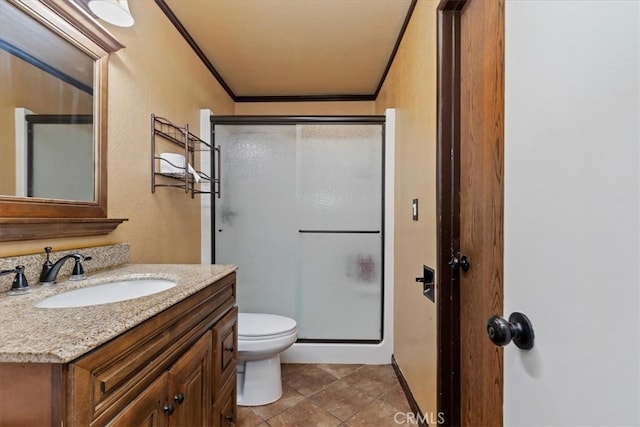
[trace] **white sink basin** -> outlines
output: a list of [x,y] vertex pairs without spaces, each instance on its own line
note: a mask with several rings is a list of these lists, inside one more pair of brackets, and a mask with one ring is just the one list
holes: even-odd
[[174,281],[159,279],[142,279],[140,280],[122,280],[73,290],[49,297],[36,304],[36,307],[43,308],[59,308],[80,307],[104,304],[128,300],[150,295],[169,289],[177,285]]

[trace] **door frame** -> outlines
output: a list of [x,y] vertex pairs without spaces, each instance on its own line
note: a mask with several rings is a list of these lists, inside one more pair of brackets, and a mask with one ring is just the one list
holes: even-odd
[[460,316],[459,269],[454,269],[447,265],[452,256],[460,251],[460,229],[459,225],[460,201],[459,195],[460,183],[460,154],[460,14],[467,0],[441,0],[437,10],[437,52],[437,171],[436,175],[437,219],[437,270],[438,274],[437,305],[437,412],[443,415],[445,426],[459,426],[461,421],[460,340]]
[[[461,122],[461,23],[462,11],[470,0],[441,0],[437,9],[438,36],[437,75],[437,224],[437,267],[438,271],[437,338],[438,353],[437,374],[437,412],[443,415],[445,426],[460,426],[462,421],[461,401],[463,388],[461,370],[461,321],[464,313],[461,312],[460,269],[450,267],[449,262],[454,255],[460,255],[460,196],[461,188],[460,183],[461,167],[460,162],[461,140],[460,136]],[[486,376],[485,372],[481,371],[477,375]]]

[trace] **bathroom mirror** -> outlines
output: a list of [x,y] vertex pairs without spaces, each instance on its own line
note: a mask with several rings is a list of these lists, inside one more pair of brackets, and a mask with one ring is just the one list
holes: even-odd
[[[97,224],[114,223],[107,219],[106,166],[107,130],[106,109],[108,54],[124,47],[72,0],[0,0],[0,240],[21,240],[25,238],[55,237],[47,229],[56,236],[69,235],[104,234],[95,230]],[[76,226],[62,227],[65,218],[76,218],[65,222]]]

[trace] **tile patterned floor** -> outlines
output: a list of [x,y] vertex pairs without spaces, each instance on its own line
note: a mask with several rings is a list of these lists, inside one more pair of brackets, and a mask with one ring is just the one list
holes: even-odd
[[364,365],[282,364],[283,397],[278,401],[268,405],[253,407],[238,407],[238,427],[354,427],[358,426],[379,427],[405,425],[406,413],[411,412],[405,396],[391,365]]

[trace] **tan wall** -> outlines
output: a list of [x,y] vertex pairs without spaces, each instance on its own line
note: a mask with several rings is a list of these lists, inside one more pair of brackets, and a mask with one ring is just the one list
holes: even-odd
[[45,244],[60,248],[80,247],[119,242],[131,242],[131,262],[172,263],[200,263],[200,198],[194,199],[177,189],[160,189],[152,195],[150,187],[150,113],[156,113],[180,124],[189,123],[197,133],[199,126],[199,108],[210,108],[217,114],[234,114],[234,104],[153,1],[136,1],[129,4],[136,21],[134,27],[122,29],[115,27],[108,27],[126,47],[111,56],[109,66],[109,121],[108,184],[109,188],[108,209],[110,217],[130,218],[113,233],[106,236],[9,243],[0,244],[0,256],[39,252]]
[[92,96],[33,66],[4,50],[0,50],[0,80],[2,87],[0,95],[0,153],[0,195],[15,195],[15,108],[24,108],[39,114],[90,114],[92,110]]
[[235,115],[371,115],[375,114],[375,102],[371,101],[352,101],[348,102],[275,102],[253,103],[237,103],[235,109]]
[[[436,260],[436,80],[436,21],[437,0],[420,0],[417,5],[394,62],[376,102],[376,112],[381,115],[386,108],[397,108],[396,130],[395,189],[395,214],[394,355],[423,413],[436,413],[437,380],[436,305],[423,296],[421,287],[415,281],[415,277],[421,276],[423,263],[434,267]],[[419,221],[413,221],[411,215],[412,201],[415,197],[419,199]]]

